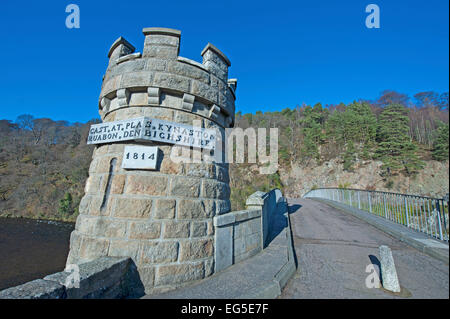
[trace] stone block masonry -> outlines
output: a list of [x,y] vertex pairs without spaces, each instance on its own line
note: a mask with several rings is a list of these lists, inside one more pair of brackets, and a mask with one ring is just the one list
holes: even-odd
[[269,235],[281,226],[280,232],[286,225],[279,225],[273,220],[278,211],[284,210],[284,200],[280,190],[275,189],[267,193],[259,191],[251,195],[246,202],[248,210],[230,212],[230,213],[214,217],[215,235],[215,267],[216,271],[221,271],[234,264],[249,258],[261,252],[273,238]]
[[[267,193],[261,192],[254,193],[248,200],[254,208],[218,216],[213,219],[218,227],[216,231],[216,270],[222,269],[213,276],[187,286],[168,292],[144,296],[145,299],[262,299],[278,297],[288,281],[296,271],[296,264],[286,201],[279,190],[275,189]],[[262,220],[263,216],[270,217],[269,234],[264,236],[264,231]],[[251,253],[241,259],[236,257],[243,256],[242,251],[252,252],[256,240],[251,238],[258,238],[260,242],[256,244],[258,253]],[[267,246],[262,250],[262,240],[265,236],[267,239]],[[268,213],[266,215],[262,214],[263,209]]]
[[[130,257],[135,265],[147,293],[172,289],[192,281],[204,278],[217,271],[214,260],[216,227],[213,222],[213,217],[230,213],[228,164],[211,162],[191,163],[173,162],[170,158],[173,145],[154,141],[134,141],[130,140],[98,145],[94,151],[84,195],[79,206],[79,215],[71,240],[67,265],[88,262],[101,257]],[[135,51],[134,46],[121,37],[114,42],[108,54],[109,62],[104,78],[99,99],[99,112],[104,123],[146,117],[190,125],[197,121],[202,128],[215,129],[223,135],[225,128],[233,126],[234,120],[236,80],[228,80],[228,69],[231,64],[227,57],[212,44],[208,44],[202,52],[202,63],[178,56],[181,36],[181,31],[165,28],[145,28],[143,32],[145,37],[142,54]],[[158,146],[159,150],[157,169],[151,170],[122,168],[124,149],[128,145]]]
[[247,210],[232,212],[228,214],[216,217],[214,221],[216,228],[215,238],[216,242],[215,258],[216,266],[216,271],[222,270],[233,264],[246,259],[259,253],[263,248],[262,241],[261,214],[261,210],[256,209],[254,210]]
[[[42,279],[35,280],[19,286],[0,291],[0,298],[24,299],[93,298],[132,298],[141,297],[144,293],[144,283],[154,285],[148,298],[193,298],[273,298],[279,295],[281,290],[296,270],[286,202],[277,188],[267,193],[257,191],[248,198],[249,209],[217,215],[211,220],[204,221],[176,220],[176,201],[168,199],[157,200],[155,206],[163,213],[153,221],[142,222],[138,219],[130,219],[130,239],[110,239],[109,244],[110,256],[132,254],[128,257],[100,257],[88,262],[79,264],[79,287],[69,287],[67,281],[73,273],[65,271],[49,275]],[[87,218],[88,222],[82,221],[76,222],[80,230],[96,233],[99,226],[99,236],[108,229],[103,228],[108,222],[96,224]],[[103,249],[101,241],[93,241],[90,245],[91,253]],[[219,272],[217,276],[199,281],[191,286],[185,284],[208,276],[215,272]],[[142,266],[138,269],[134,261],[142,258]],[[185,286],[174,291],[168,287]],[[209,288],[212,284],[215,288],[212,295]],[[230,275],[231,265],[237,266]],[[79,250],[81,245],[77,244],[72,248]],[[146,211],[146,206],[140,210]],[[144,246],[141,251],[139,245]],[[255,272],[255,267],[260,270]]]

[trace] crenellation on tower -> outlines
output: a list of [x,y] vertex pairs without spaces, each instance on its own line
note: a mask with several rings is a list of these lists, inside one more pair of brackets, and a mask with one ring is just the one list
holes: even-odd
[[115,40],[113,44],[111,46],[108,53],[108,57],[110,61],[108,68],[113,65],[116,64],[118,59],[124,56],[131,54],[135,51],[135,47],[131,44],[124,38],[123,37],[119,37],[119,38]]
[[[182,99],[185,93],[195,97],[188,105],[201,103],[205,107],[190,108],[182,101],[178,103],[172,103],[170,107],[174,107],[189,112],[194,112],[201,117],[217,123],[222,127],[228,127],[234,123],[234,106],[236,83],[235,78],[231,88],[228,82],[228,68],[231,64],[228,58],[218,49],[209,42],[202,52],[203,63],[179,56],[181,32],[177,30],[165,28],[144,28],[143,32],[145,36],[143,53],[133,53],[135,48],[121,37],[115,41],[109,52],[110,62],[108,69],[105,75],[99,100],[100,113],[102,117],[115,110],[125,107],[155,105],[156,98],[148,95],[150,88],[159,88],[159,96],[166,96],[171,94]],[[220,109],[218,113],[214,105]]]
[[237,79],[229,79],[227,82],[228,85],[230,89],[233,94],[233,97],[236,98],[237,83]]
[[144,58],[148,57],[168,59],[176,59],[179,53],[181,32],[178,30],[166,28],[144,28],[142,32],[145,36],[143,55]]
[[226,83],[228,76],[228,68],[231,64],[228,58],[218,49],[209,42],[206,47],[202,50],[201,54],[203,58],[203,65],[213,74]]

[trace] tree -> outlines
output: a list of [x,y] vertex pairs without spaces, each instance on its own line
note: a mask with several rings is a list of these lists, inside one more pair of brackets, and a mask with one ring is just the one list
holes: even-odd
[[409,175],[413,174],[423,167],[423,163],[419,159],[416,154],[417,146],[412,143],[408,134],[409,130],[409,119],[407,115],[408,110],[402,104],[389,104],[380,115],[378,123],[378,130],[377,134],[378,146],[376,153],[383,162],[383,169],[387,175],[394,175],[403,170]]
[[382,107],[386,107],[391,104],[400,104],[404,106],[408,106],[409,98],[406,94],[404,94],[397,92],[393,90],[384,90],[376,103],[378,105]]
[[419,107],[425,107],[436,106],[439,102],[440,95],[437,93],[433,91],[427,91],[425,92],[420,92],[414,95],[414,97],[417,101],[416,105]]
[[310,106],[306,106],[303,110],[303,117],[300,122],[302,127],[301,132],[304,136],[303,145],[301,149],[301,153],[303,158],[307,160],[313,159],[318,160],[320,159],[320,155],[318,147],[321,144],[325,141],[324,127],[329,114],[328,110],[323,108],[321,104],[317,103],[313,108]]
[[19,128],[23,130],[27,130],[31,131],[32,134],[34,139],[34,143],[35,145],[39,144],[40,141],[44,130],[46,125],[50,122],[53,122],[49,119],[34,119],[33,115],[25,114],[24,114],[17,117],[16,122],[18,124]]
[[445,92],[440,95],[438,103],[438,106],[440,110],[444,110],[448,111],[449,109],[449,92]]
[[18,125],[13,123],[10,122],[12,121],[6,120],[0,120],[0,134],[4,135],[8,134],[12,131],[18,129]]
[[440,161],[444,161],[449,159],[449,124],[444,123],[440,121],[439,120],[437,130],[435,131],[436,139],[434,144],[432,153],[433,159]]
[[343,164],[344,166],[344,170],[349,171],[353,171],[353,165],[356,159],[355,152],[356,154],[356,151],[354,145],[352,141],[350,141],[347,146],[346,153],[345,151],[343,158],[344,162]]
[[[368,156],[369,150],[372,149],[375,141],[377,120],[371,110],[370,106],[366,103],[354,102],[346,107],[344,112],[336,111],[329,117],[327,124],[327,137],[334,139],[336,143],[340,145],[341,151],[344,147],[348,150],[349,147],[359,152],[362,149],[364,153]],[[350,143],[358,143],[357,148],[353,146],[347,145]]]
[[62,216],[66,216],[71,214],[73,213],[73,209],[72,204],[73,202],[71,194],[68,191],[66,194],[65,192],[64,198],[60,200],[60,203],[58,211]]
[[417,101],[416,105],[420,108],[425,107],[436,107],[440,110],[448,110],[449,100],[449,94],[450,93],[446,92],[440,94],[436,92],[432,91],[428,91],[424,92],[420,92],[414,95],[414,97]]
[[26,114],[22,114],[17,117],[16,122],[20,129],[31,130],[32,130],[34,126],[34,122],[33,121],[34,117],[32,115]]

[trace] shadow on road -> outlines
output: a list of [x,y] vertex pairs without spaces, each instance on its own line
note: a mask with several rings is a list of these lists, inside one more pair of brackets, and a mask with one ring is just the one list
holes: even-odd
[[381,264],[379,260],[376,256],[372,255],[370,255],[368,256],[370,260],[373,265],[377,266],[376,270],[378,274],[380,281],[380,283],[384,282],[382,281],[381,268]]
[[287,226],[287,222],[286,218],[284,214],[286,210],[286,206],[282,206],[286,204],[284,203],[278,203],[274,213],[273,214],[270,218],[269,235],[264,244],[264,248],[268,246],[278,235]]
[[302,207],[303,206],[298,204],[294,204],[292,205],[288,205],[288,213],[290,214],[294,213]]
[[[291,244],[293,248],[294,253],[293,255],[295,263],[296,269],[298,266],[298,262],[296,250],[295,251],[294,237],[292,229],[292,223],[290,220],[290,224],[291,226],[289,230],[291,239]],[[290,215],[296,212],[298,212],[302,205],[298,204],[294,204],[290,205],[288,203],[288,214],[287,218],[291,219],[290,218],[289,214]]]

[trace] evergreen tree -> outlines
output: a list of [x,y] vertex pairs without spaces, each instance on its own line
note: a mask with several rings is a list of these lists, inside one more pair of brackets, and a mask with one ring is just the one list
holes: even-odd
[[435,132],[436,137],[435,140],[432,153],[433,159],[440,161],[444,161],[449,159],[449,124],[444,123],[442,122],[438,122],[438,126]]
[[416,145],[412,143],[408,134],[409,130],[409,119],[407,115],[408,110],[402,104],[389,104],[382,112],[378,121],[378,127],[377,136],[378,142],[377,155],[384,162],[382,167],[388,175],[392,175],[404,170],[409,175],[413,174],[423,167],[423,162],[419,160],[416,154],[417,149]]
[[351,141],[350,141],[347,146],[346,151],[344,154],[343,160],[344,162],[344,170],[349,171],[353,171],[353,165],[355,161],[356,157],[355,155],[356,151],[354,145],[355,144]]
[[303,117],[301,121],[302,129],[301,131],[304,137],[303,146],[301,151],[303,158],[308,160],[313,159],[320,160],[320,155],[318,146],[324,142],[326,137],[323,129],[325,126],[326,120],[329,114],[328,109],[324,109],[320,103],[317,103],[314,107],[306,106],[303,111]]
[[317,125],[316,123],[316,127],[303,129],[304,138],[303,143],[302,149],[301,150],[302,156],[306,159],[312,159],[319,160],[320,156],[318,146],[318,141],[321,139],[318,139],[317,129]]
[[72,196],[68,191],[66,194],[65,192],[64,198],[60,200],[59,213],[65,217],[73,213],[73,203]]
[[[369,152],[373,147],[375,141],[377,120],[367,103],[360,103],[354,102],[346,107],[344,112],[335,111],[329,119],[327,123],[327,133],[328,137],[334,138],[336,142],[342,146],[346,146],[348,143],[352,143],[355,152],[362,148],[363,157],[368,158],[369,156]],[[357,143],[359,147],[358,149],[354,147],[353,143]]]

